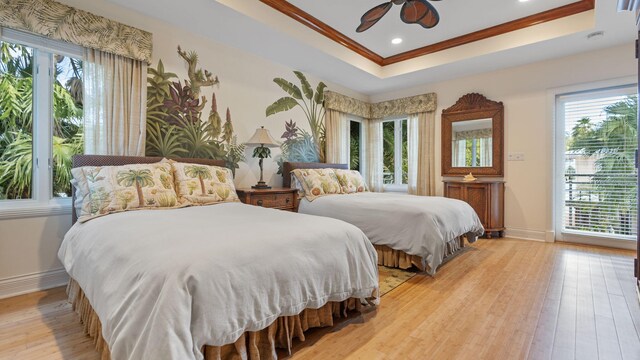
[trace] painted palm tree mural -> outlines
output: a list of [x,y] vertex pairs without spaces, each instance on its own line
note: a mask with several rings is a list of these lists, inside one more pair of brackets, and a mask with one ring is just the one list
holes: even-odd
[[296,122],[291,120],[285,124],[285,132],[280,136],[285,140],[281,146],[282,154],[276,160],[279,166],[279,174],[282,173],[282,163],[286,161],[295,162],[325,162],[325,127],[324,123],[325,111],[323,104],[326,85],[320,81],[314,90],[304,74],[298,71],[293,71],[300,82],[300,86],[281,78],[275,78],[273,81],[288,94],[266,108],[266,117],[295,108],[300,108],[304,113],[310,126],[310,133],[298,127]]
[[201,188],[201,193],[204,197],[206,194],[206,190],[204,180],[212,179],[212,175],[210,171],[206,167],[194,165],[192,166],[187,166],[183,169],[185,169],[185,174],[190,177],[195,179],[196,178],[199,180]]
[[239,163],[244,161],[244,144],[238,144],[233,127],[230,108],[226,108],[226,115],[224,124],[218,110],[218,105],[215,93],[211,91],[210,106],[207,106],[208,99],[202,94],[208,88],[219,85],[219,80],[208,71],[198,67],[199,59],[197,53],[184,51],[178,46],[177,53],[187,64],[188,79],[181,81],[175,73],[166,72],[163,63],[159,61],[157,67],[148,69],[147,105],[147,133],[146,156],[205,158],[224,160],[234,173]]
[[153,178],[151,171],[147,169],[136,170],[132,170],[122,171],[118,172],[116,178],[119,185],[127,187],[135,186],[137,192],[138,202],[138,207],[143,207],[145,203],[144,201],[143,188],[146,187],[150,187],[155,184]]

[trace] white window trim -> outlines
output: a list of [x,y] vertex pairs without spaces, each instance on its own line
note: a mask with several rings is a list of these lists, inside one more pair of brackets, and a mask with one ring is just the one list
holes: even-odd
[[[40,36],[10,29],[2,28],[0,34],[0,39],[4,41],[22,44],[33,48],[34,83],[33,116],[33,150],[32,199],[18,199],[0,200],[0,220],[7,219],[61,215],[67,215],[71,213],[71,198],[56,198],[51,195],[52,181],[52,138],[53,130],[52,87],[53,65],[52,53],[59,54],[76,58],[83,58],[83,48],[79,46],[60,41],[51,40]],[[49,84],[41,87],[42,82]]]
[[408,184],[402,184],[402,136],[402,121],[408,121],[408,117],[401,117],[397,118],[389,118],[382,121],[384,122],[394,122],[394,170],[394,184],[383,184],[383,188],[385,192],[391,192],[408,193]]
[[595,235],[578,231],[568,230],[563,230],[562,210],[564,205],[562,188],[558,185],[564,180],[564,125],[557,102],[558,96],[592,92],[595,91],[628,87],[633,86],[637,87],[637,76],[632,76],[551,89],[547,90],[547,103],[551,120],[550,131],[552,138],[552,149],[550,159],[553,169],[548,179],[549,188],[553,190],[549,191],[549,214],[547,219],[548,229],[546,238],[547,242],[561,241],[627,249],[636,249],[637,244],[636,237],[632,236],[628,237],[614,236],[606,234]]

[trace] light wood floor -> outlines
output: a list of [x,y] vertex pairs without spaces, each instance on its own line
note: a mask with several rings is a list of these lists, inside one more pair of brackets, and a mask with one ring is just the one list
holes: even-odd
[[[332,328],[312,331],[305,342],[296,344],[291,359],[589,359],[640,359],[640,308],[634,286],[633,269],[633,252],[564,244],[550,244],[504,239],[480,241],[441,268],[435,278],[420,274],[384,296],[378,309],[359,316],[354,316]],[[77,318],[65,300],[64,289],[60,288],[0,301],[0,359],[99,359],[90,339],[83,334]]]

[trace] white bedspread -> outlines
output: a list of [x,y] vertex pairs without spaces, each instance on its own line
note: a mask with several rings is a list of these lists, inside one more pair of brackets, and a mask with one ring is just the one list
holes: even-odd
[[475,211],[465,202],[449,198],[416,196],[401,194],[365,192],[353,194],[331,195],[318,198],[311,202],[305,199],[300,200],[299,213],[323,216],[339,219],[355,225],[363,231],[374,245],[382,245],[414,255],[420,256],[429,268],[429,272],[432,276],[446,255],[447,243],[451,243],[460,236],[469,233],[478,236],[483,234],[484,229]]
[[330,301],[342,301],[351,297],[366,298],[378,292],[377,253],[362,231],[351,225],[337,220],[296,214],[235,203],[217,205],[169,210],[145,210],[114,214],[74,225],[66,235],[59,251],[59,257],[70,276],[78,282],[103,324],[103,337],[109,345],[113,360],[130,359],[201,359],[203,345],[220,346],[234,342],[243,332],[264,329],[278,317],[299,314],[304,308],[318,308]]

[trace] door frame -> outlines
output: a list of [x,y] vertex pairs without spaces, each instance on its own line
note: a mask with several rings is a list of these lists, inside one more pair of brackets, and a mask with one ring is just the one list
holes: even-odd
[[562,144],[564,144],[564,128],[560,129],[559,116],[559,109],[557,105],[557,96],[569,94],[577,94],[597,90],[605,90],[628,86],[638,86],[638,76],[626,76],[620,78],[586,83],[550,89],[547,92],[547,102],[552,120],[551,131],[553,135],[551,161],[553,169],[550,181],[551,197],[550,202],[552,211],[548,220],[551,224],[552,236],[552,241],[562,241],[632,250],[636,250],[639,245],[638,241],[619,239],[604,234],[597,236],[590,234],[582,234],[578,232],[562,233],[562,220],[563,192],[559,185],[564,177],[564,162],[558,161],[558,153],[563,151]]

